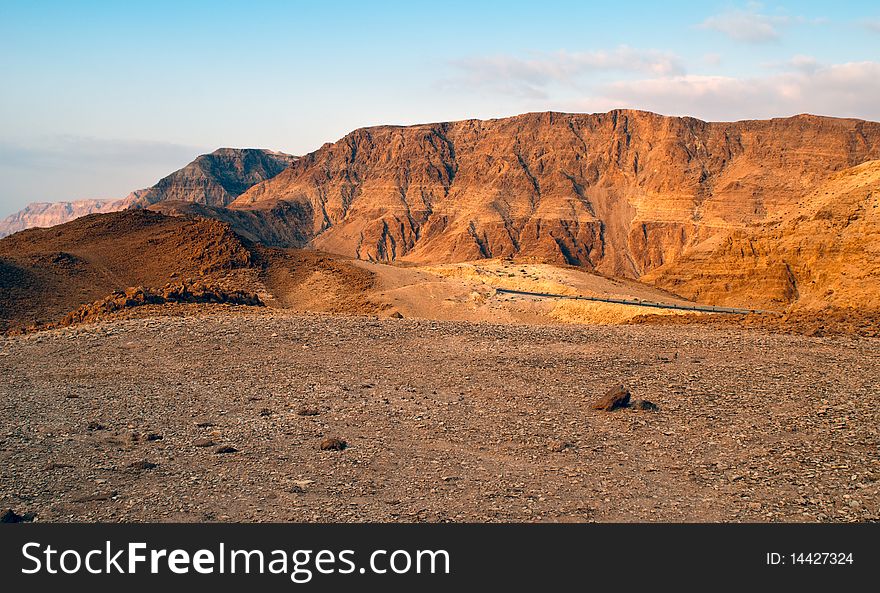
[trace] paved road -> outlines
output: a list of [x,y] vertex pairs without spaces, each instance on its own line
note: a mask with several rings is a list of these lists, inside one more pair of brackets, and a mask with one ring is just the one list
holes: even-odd
[[512,290],[499,288],[495,290],[499,293],[542,298],[554,298],[603,302],[637,306],[705,312],[743,315],[751,313],[772,314],[780,314],[779,312],[756,309],[751,309],[724,307],[697,304],[689,305],[656,302],[638,299],[626,299],[607,297],[576,296],[547,293]]

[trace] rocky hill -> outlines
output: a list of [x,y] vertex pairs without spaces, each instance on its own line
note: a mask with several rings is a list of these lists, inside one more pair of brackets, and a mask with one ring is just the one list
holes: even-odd
[[132,197],[131,206],[139,208],[146,207],[157,202],[169,200],[198,203],[209,206],[224,206],[230,203],[253,185],[272,178],[296,161],[297,157],[271,150],[222,148],[209,154],[200,156],[185,167],[169,175],[150,188]]

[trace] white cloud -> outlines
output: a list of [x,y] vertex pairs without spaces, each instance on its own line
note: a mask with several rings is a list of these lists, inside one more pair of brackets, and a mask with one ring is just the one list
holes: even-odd
[[761,14],[757,5],[752,5],[745,10],[733,10],[709,17],[699,24],[698,28],[717,31],[737,41],[756,43],[774,41],[780,38],[779,28],[791,23],[792,19],[786,16],[776,16]]
[[880,120],[880,104],[875,100],[880,94],[880,63],[867,61],[799,68],[764,77],[742,78],[719,76],[685,75],[616,82],[602,87],[592,98],[564,103],[566,109],[582,111],[602,111],[622,107],[643,109],[671,115],[690,115],[711,120],[726,120],[773,117],[805,113]]
[[703,55],[703,62],[710,66],[716,66],[720,64],[722,60],[721,54],[716,53],[708,53]]
[[814,72],[821,67],[816,58],[812,56],[798,54],[798,55],[793,56],[789,62],[789,66],[797,70],[808,73]]
[[459,75],[451,82],[456,85],[464,85],[474,88],[483,88],[530,98],[547,98],[546,87],[554,83],[576,84],[584,75],[601,71],[636,72],[659,76],[668,76],[682,73],[683,69],[677,56],[671,53],[652,50],[640,50],[626,46],[622,46],[610,51],[574,52],[562,51],[550,54],[539,54],[534,57],[526,59],[506,55],[467,58],[453,61],[452,65],[459,71]]

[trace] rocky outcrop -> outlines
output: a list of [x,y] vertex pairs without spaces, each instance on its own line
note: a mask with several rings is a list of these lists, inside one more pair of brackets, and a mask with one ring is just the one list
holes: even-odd
[[[264,228],[279,208],[305,217],[297,232],[297,245],[304,240],[318,249],[370,260],[434,263],[512,256],[578,265],[611,275],[638,278],[698,247],[795,211],[799,200],[835,172],[880,157],[880,123],[808,116],[769,120],[714,123],[619,109],[602,115],[539,113],[488,121],[471,120],[404,127],[385,126],[361,129],[300,159],[271,180],[257,184],[229,205],[231,210],[254,217]],[[279,234],[271,233],[268,241],[278,245]],[[251,237],[260,238],[262,231],[254,227]]]
[[171,303],[198,303],[263,306],[262,302],[256,294],[237,290],[230,291],[217,286],[197,283],[168,283],[162,288],[131,287],[125,290],[117,290],[102,299],[80,307],[76,310],[68,313],[58,325],[62,327],[77,323],[94,321],[121,310],[146,305],[159,305]]

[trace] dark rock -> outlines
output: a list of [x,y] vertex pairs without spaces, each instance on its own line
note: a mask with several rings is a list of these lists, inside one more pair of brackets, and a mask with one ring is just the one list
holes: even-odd
[[403,316],[399,311],[395,311],[388,316],[391,318],[397,319],[401,319],[404,317]]
[[336,437],[332,437],[323,440],[320,444],[320,450],[330,450],[341,451],[348,447],[346,441]]
[[91,495],[87,495],[79,497],[72,499],[73,501],[78,503],[93,502],[106,501],[117,495],[117,491],[113,491],[108,493],[99,493]]
[[635,403],[634,407],[639,410],[646,411],[650,411],[654,412],[659,411],[659,406],[656,404],[647,400],[639,400]]
[[205,421],[195,424],[199,428],[208,428],[216,426],[215,422],[209,421]]
[[128,469],[137,471],[154,469],[159,465],[145,460],[141,460],[128,465]]
[[7,509],[0,517],[0,523],[12,523],[31,522],[36,517],[35,513],[29,512],[23,515],[19,515],[11,509]]
[[215,451],[216,454],[225,454],[234,453],[238,451],[235,447],[228,445],[218,447]]
[[96,421],[91,421],[93,422],[89,422],[87,426],[87,430],[92,431],[98,431],[105,430],[106,426]]
[[616,385],[610,389],[601,397],[593,403],[592,408],[596,410],[608,411],[612,411],[619,408],[629,407],[631,394],[625,386],[621,385]]
[[265,417],[271,416],[273,413],[273,411],[267,408],[263,408],[260,412],[260,416]]
[[72,468],[73,465],[65,463],[60,463],[50,462],[44,467],[44,471],[52,471],[58,469]]
[[320,414],[319,410],[312,408],[303,408],[297,411],[298,416],[315,416]]
[[145,436],[145,440],[150,441],[156,441],[161,440],[163,439],[163,435],[156,433],[149,433]]
[[562,452],[569,448],[573,446],[572,443],[560,440],[550,442],[548,449],[552,452]]

